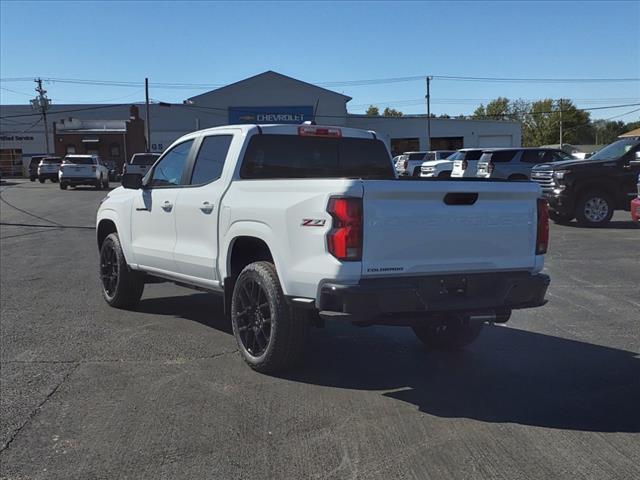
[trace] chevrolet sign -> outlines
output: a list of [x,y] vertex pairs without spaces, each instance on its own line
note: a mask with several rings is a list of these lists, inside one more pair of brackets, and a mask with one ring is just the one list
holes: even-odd
[[313,119],[313,106],[292,106],[288,107],[229,107],[229,124],[249,124],[253,123],[258,124],[299,124],[305,121]]

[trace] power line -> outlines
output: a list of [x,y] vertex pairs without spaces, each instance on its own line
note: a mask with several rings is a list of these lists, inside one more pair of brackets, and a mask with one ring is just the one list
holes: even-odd
[[[635,77],[619,78],[590,78],[584,77],[564,78],[482,77],[454,75],[429,75],[436,80],[455,81],[489,83],[546,83],[557,84],[610,83],[619,83],[640,82],[640,78]],[[418,81],[423,81],[428,75],[416,75],[410,76],[366,79],[316,82],[315,84],[322,87],[361,86],[398,83]],[[43,81],[83,85],[127,87],[141,87],[143,82],[135,81],[62,78],[50,77],[44,77]],[[189,89],[218,88],[228,84],[166,82],[150,83],[150,87],[165,89]],[[30,81],[32,78],[22,77],[14,77],[12,78],[1,78],[0,82],[15,82]]]

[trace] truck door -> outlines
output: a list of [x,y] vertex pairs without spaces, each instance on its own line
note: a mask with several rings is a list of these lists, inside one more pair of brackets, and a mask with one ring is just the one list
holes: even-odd
[[176,267],[174,256],[174,250],[176,242],[176,231],[175,208],[178,194],[184,183],[184,178],[194,140],[188,140],[175,146],[166,153],[155,167],[145,188],[137,191],[133,202],[131,220],[132,248],[137,263],[141,266],[175,273]]
[[231,166],[225,170],[226,161],[233,138],[233,130],[206,136],[202,138],[191,166],[187,187],[180,190],[177,200],[176,215],[176,223],[177,239],[174,252],[174,256],[179,273],[207,281],[219,281],[216,265],[218,253],[218,222],[220,202],[231,175]]

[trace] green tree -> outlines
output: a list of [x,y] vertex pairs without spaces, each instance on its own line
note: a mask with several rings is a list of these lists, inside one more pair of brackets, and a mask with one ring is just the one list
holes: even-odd
[[365,114],[369,116],[378,116],[380,115],[378,106],[370,105],[366,111]]
[[403,116],[403,112],[396,110],[392,108],[386,107],[383,112],[383,116],[394,117],[401,117]]
[[[591,124],[589,113],[579,109],[568,98],[557,102],[549,98],[531,103],[530,109],[523,122],[523,145],[528,146],[536,146],[552,144],[558,144],[560,140],[560,123],[562,119],[563,143],[576,144],[587,144],[593,142],[593,128]],[[562,116],[560,112],[560,106],[562,106]]]

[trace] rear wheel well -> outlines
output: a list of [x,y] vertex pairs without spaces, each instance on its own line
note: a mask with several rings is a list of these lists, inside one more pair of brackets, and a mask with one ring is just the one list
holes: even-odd
[[229,260],[229,268],[228,272],[229,276],[234,278],[238,276],[245,266],[258,261],[268,261],[273,263],[273,257],[268,246],[264,241],[254,237],[239,237],[234,241]]
[[103,220],[98,224],[97,235],[98,249],[101,249],[103,243],[107,236],[113,233],[117,233],[117,229],[115,223],[110,220]]

